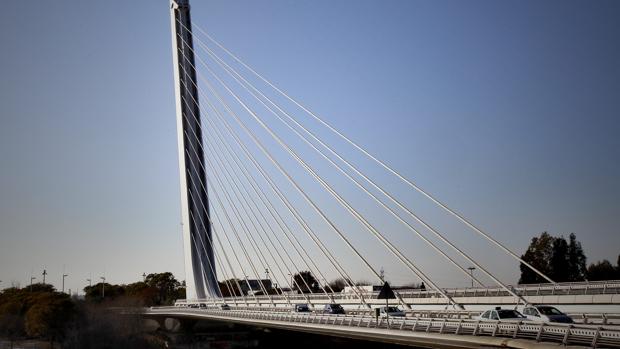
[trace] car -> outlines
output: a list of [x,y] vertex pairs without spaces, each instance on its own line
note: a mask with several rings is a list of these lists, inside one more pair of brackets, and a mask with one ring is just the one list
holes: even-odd
[[324,306],[323,313],[330,314],[345,314],[345,312],[342,306],[339,304],[331,303],[333,304],[327,304]]
[[311,312],[310,308],[309,308],[308,304],[295,304],[295,305],[293,308],[293,312],[298,313],[307,313]]
[[528,319],[516,310],[510,309],[503,309],[500,307],[496,307],[495,309],[486,311],[476,318],[482,320],[491,320],[512,321],[528,321]]
[[379,313],[381,317],[405,317],[405,313],[397,307],[395,306],[384,306],[379,308],[380,313]]
[[554,307],[546,305],[529,305],[524,308],[523,313],[527,318],[533,321],[542,322],[572,323],[575,323],[571,317]]
[[207,309],[207,305],[204,303],[200,303],[199,306],[200,309]]
[[227,304],[221,304],[220,307],[221,310],[231,310],[231,307]]
[[191,308],[199,308],[199,305],[197,304],[189,304],[188,307]]

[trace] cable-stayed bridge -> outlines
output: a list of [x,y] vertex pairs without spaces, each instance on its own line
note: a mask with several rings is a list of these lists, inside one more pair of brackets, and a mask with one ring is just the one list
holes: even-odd
[[[368,150],[264,76],[214,38],[209,32],[191,21],[188,0],[171,0],[171,19],[173,50],[187,297],[175,306],[149,309],[145,315],[154,318],[207,319],[430,347],[545,346],[549,343],[620,346],[620,329],[586,325],[543,324],[472,320],[472,314],[499,304],[512,308],[541,303],[574,307],[571,311],[589,313],[600,307],[620,313],[619,282],[559,284],[525,261],[510,248]],[[493,264],[462,239],[466,233],[473,246],[486,244],[485,251],[491,250],[532,270],[545,284],[512,286],[493,270]],[[378,299],[376,290],[361,287],[357,279],[363,277],[376,286],[388,283],[382,266],[389,266],[418,288],[394,288],[394,300]],[[409,316],[390,320],[373,316],[372,308],[388,304],[402,307]],[[471,287],[447,286],[443,269],[471,283]],[[324,304],[343,304],[347,315],[328,315],[320,312]],[[293,304],[306,303],[315,311],[309,314],[291,313]],[[413,201],[413,197],[443,214],[442,221],[433,221],[437,216]],[[336,292],[329,280],[338,279],[346,292]],[[443,219],[453,222],[444,229]]]

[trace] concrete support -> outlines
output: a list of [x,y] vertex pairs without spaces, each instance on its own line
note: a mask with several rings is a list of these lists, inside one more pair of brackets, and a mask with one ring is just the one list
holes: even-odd
[[194,84],[196,77],[194,66],[193,44],[192,35],[189,31],[191,24],[189,0],[171,0],[171,22],[175,88],[179,160],[181,195],[181,212],[182,216],[187,294],[188,299],[211,297],[221,297],[215,273],[209,265],[214,265],[213,247],[210,243],[211,239],[211,226],[208,219],[209,209],[206,185],[206,176],[200,164],[204,164],[202,149],[202,130],[200,120],[200,110],[198,102],[198,92]]

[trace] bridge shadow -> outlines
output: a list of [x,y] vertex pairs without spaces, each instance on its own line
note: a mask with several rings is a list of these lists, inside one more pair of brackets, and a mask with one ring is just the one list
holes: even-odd
[[392,349],[411,348],[413,347],[377,342],[373,342],[330,336],[277,329],[272,329],[229,323],[201,320],[180,322],[173,319],[168,319],[165,323],[157,323],[153,320],[147,320],[151,323],[146,327],[160,338],[166,341],[170,348],[184,349],[205,348],[273,348],[314,349],[340,348],[349,349]]

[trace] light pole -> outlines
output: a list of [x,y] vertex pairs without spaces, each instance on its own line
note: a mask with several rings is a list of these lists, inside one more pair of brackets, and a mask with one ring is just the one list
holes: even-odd
[[466,268],[470,271],[471,281],[471,286],[472,288],[474,287],[474,283],[473,272],[477,268],[469,266],[471,267]]
[[288,273],[288,276],[292,277],[291,278],[291,292],[294,292],[295,290],[295,275],[292,274],[294,273]]
[[85,280],[89,282],[89,287],[92,287],[92,281],[89,277],[88,279]]
[[37,279],[35,278],[37,277],[32,277],[31,275],[30,282],[30,292],[32,292],[33,280]]
[[69,275],[67,274],[63,274],[62,277],[62,293],[64,293],[65,287],[65,278]]
[[45,269],[44,269],[42,273],[43,279],[43,284],[47,283],[46,282],[46,277],[47,273]]
[[102,300],[105,296],[105,282],[106,278],[102,276],[102,277],[99,278],[102,280]]

